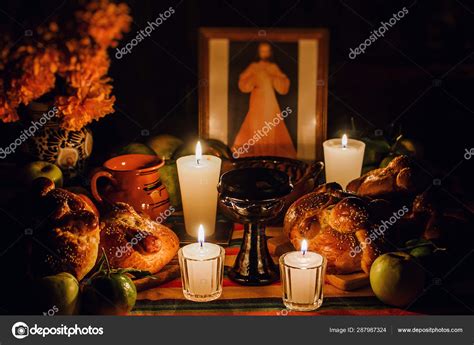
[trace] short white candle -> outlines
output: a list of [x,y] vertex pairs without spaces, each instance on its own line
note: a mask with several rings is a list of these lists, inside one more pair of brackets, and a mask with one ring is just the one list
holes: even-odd
[[326,182],[337,182],[345,189],[348,183],[356,178],[360,177],[362,168],[365,146],[364,142],[352,139],[347,139],[347,137],[344,133],[342,139],[331,139],[323,142],[326,179]]
[[291,270],[288,283],[291,293],[291,303],[310,304],[314,303],[315,296],[320,294],[315,293],[317,278],[317,270],[311,269],[323,265],[323,258],[321,255],[314,252],[307,251],[307,244],[306,240],[302,240],[301,251],[295,251],[287,254],[284,259],[285,265],[295,268]]
[[192,294],[204,296],[209,295],[215,292],[219,277],[217,274],[218,270],[218,261],[213,259],[217,258],[221,252],[221,247],[218,245],[204,242],[204,230],[201,224],[198,231],[198,243],[189,244],[182,248],[182,254],[187,260],[187,267],[186,268],[189,281],[189,290]]
[[221,159],[217,157],[208,155],[203,155],[199,140],[196,146],[196,155],[182,157],[177,160],[177,167],[181,193],[186,231],[190,236],[197,237],[198,224],[203,224],[206,231],[206,236],[212,235],[215,231],[217,203],[217,185],[219,180],[221,164]]

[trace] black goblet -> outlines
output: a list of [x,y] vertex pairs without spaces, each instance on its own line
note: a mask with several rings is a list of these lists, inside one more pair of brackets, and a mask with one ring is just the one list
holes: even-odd
[[293,186],[287,173],[274,169],[260,168],[243,168],[226,172],[222,175],[218,187],[220,209],[235,222],[244,223],[244,235],[242,244],[234,265],[228,275],[231,280],[243,285],[264,285],[269,284],[279,279],[279,271],[268,250],[265,232],[266,223],[275,218],[284,210],[286,196],[292,191]]

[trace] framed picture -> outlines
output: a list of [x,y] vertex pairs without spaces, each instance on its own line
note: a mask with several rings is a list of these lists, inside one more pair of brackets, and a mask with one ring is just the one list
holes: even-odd
[[326,139],[327,117],[327,85],[329,32],[325,29],[271,29],[231,28],[201,28],[199,35],[199,71],[200,77],[199,100],[199,131],[201,137],[221,140],[231,148],[234,158],[268,155],[311,160],[322,159],[322,143]]

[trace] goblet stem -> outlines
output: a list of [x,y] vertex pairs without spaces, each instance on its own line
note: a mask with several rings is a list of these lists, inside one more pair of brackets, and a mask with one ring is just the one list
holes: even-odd
[[233,267],[229,273],[229,278],[238,283],[244,285],[267,285],[279,279],[279,272],[268,250],[265,232],[265,223],[245,223],[243,241],[240,250]]

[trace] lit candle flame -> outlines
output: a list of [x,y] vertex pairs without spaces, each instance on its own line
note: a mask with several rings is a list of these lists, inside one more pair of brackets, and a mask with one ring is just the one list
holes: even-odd
[[202,158],[202,148],[199,140],[196,145],[196,149],[195,153],[196,161],[197,165],[199,165]]
[[342,137],[341,143],[342,141],[342,146],[343,148],[347,148],[348,140],[348,138],[346,134],[345,133]]
[[198,230],[198,241],[201,247],[203,246],[204,240],[204,229],[202,224],[200,224]]
[[303,239],[301,245],[301,249],[302,255],[305,255],[307,251],[308,247],[307,240],[305,239]]

